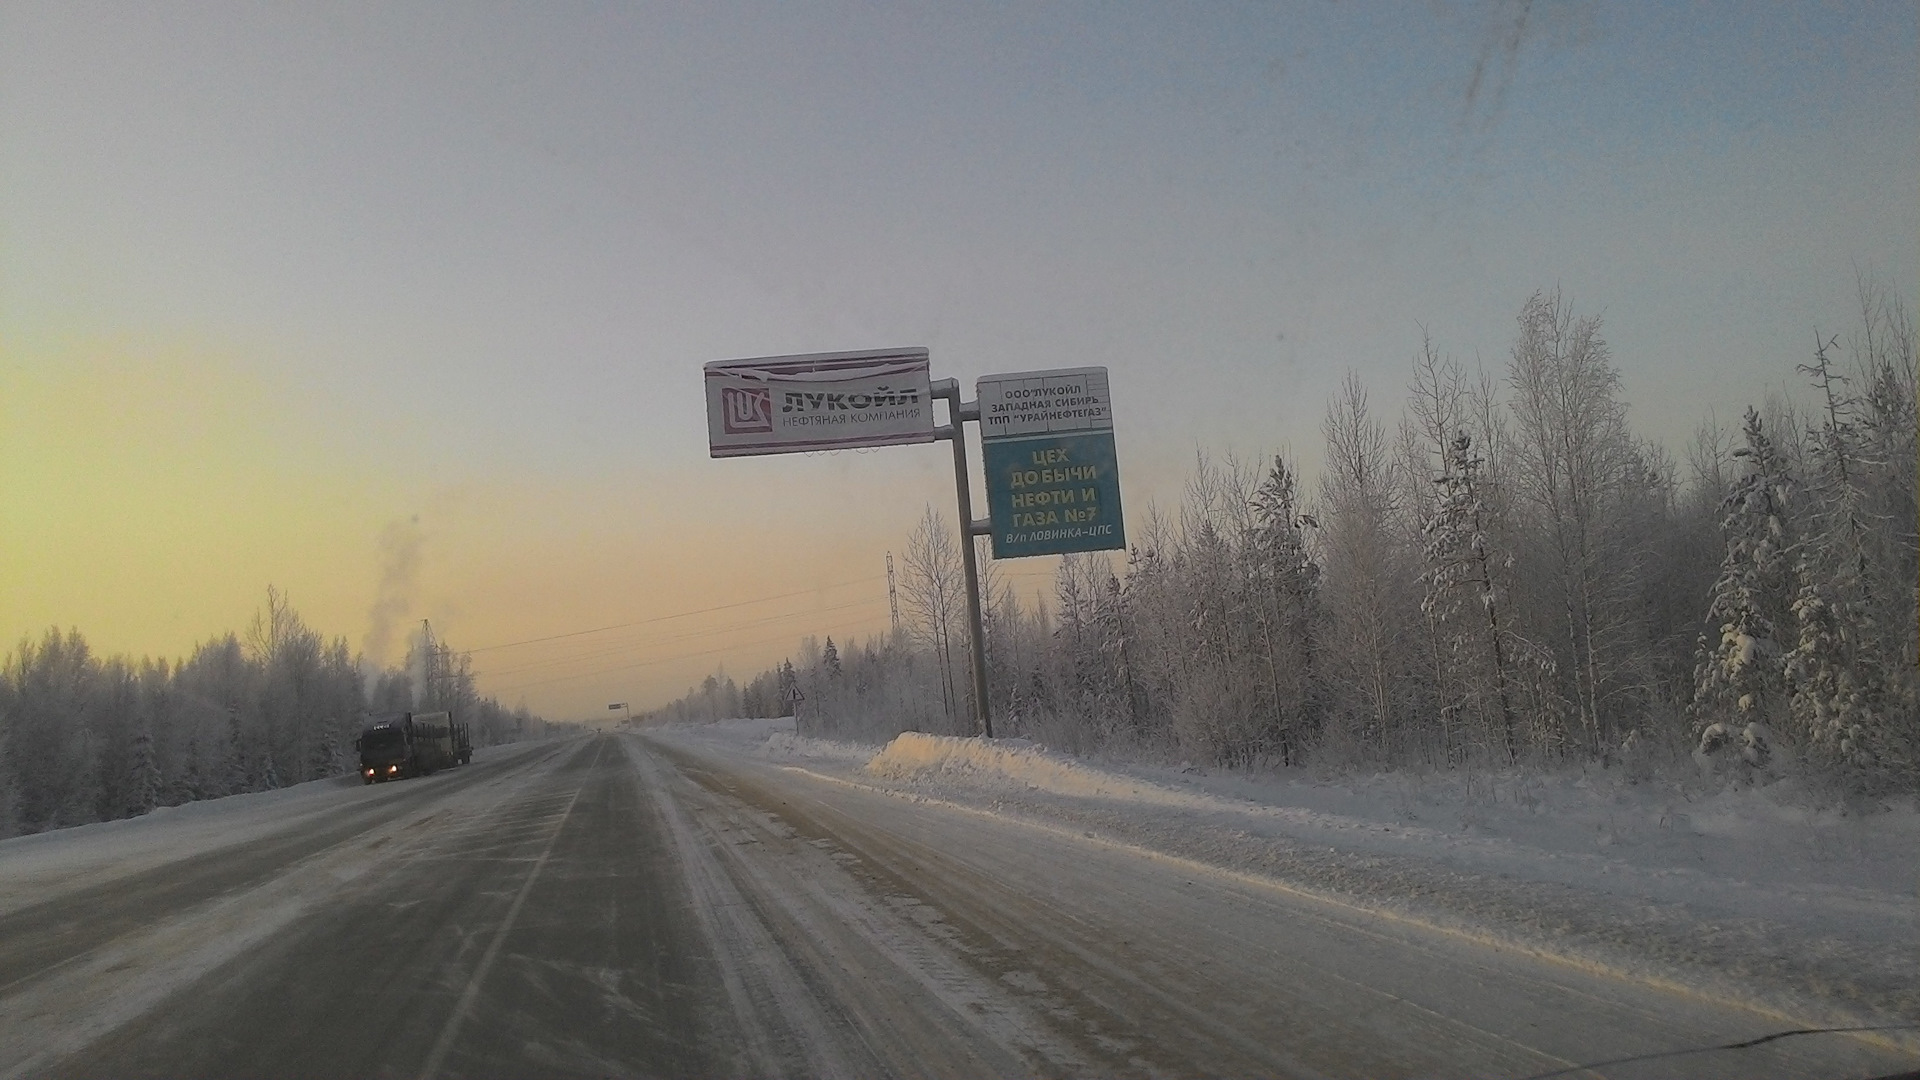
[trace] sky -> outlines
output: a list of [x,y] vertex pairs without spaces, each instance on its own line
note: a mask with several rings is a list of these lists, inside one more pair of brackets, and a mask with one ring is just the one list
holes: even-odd
[[[717,358],[926,346],[939,379],[1090,364],[1108,366],[1128,519],[1175,504],[1197,454],[1290,455],[1313,474],[1326,404],[1349,371],[1394,422],[1424,333],[1444,352],[1500,373],[1528,295],[1557,287],[1579,313],[1601,315],[1636,433],[1681,453],[1694,428],[1791,384],[1817,333],[1845,331],[1861,274],[1915,305],[1920,258],[1920,8],[1912,3],[727,4],[101,4],[0,2],[0,649],[54,626],[78,628],[98,652],[174,658],[249,621],[274,585],[318,631],[392,664],[420,619],[473,659],[482,690],[560,720],[660,704],[717,669],[742,680],[791,653],[801,634],[865,637],[887,627],[886,567],[929,505],[954,518],[951,454],[946,445],[710,460],[699,369]],[[1053,558],[1001,565],[1025,594],[1049,587]]]

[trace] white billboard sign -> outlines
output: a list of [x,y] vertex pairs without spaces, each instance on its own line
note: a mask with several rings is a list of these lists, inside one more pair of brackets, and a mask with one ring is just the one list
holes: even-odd
[[704,365],[711,456],[715,458],[932,442],[935,436],[927,349],[894,349],[859,352],[827,353],[720,361]]
[[980,378],[976,384],[982,439],[1087,431],[1110,431],[1114,428],[1106,367],[1085,367],[993,375]]

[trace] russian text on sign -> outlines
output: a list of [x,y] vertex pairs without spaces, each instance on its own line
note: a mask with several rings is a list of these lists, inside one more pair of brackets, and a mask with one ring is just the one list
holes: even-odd
[[1107,372],[1103,367],[1086,367],[984,376],[977,383],[982,439],[1074,431],[1112,430],[1112,417]]
[[935,438],[928,351],[922,348],[826,353],[719,361],[705,365],[711,457],[721,457],[811,451],[932,442]]

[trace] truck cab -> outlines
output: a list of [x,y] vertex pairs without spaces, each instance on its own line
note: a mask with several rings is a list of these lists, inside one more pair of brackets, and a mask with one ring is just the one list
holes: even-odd
[[379,721],[367,725],[355,743],[360,758],[360,771],[365,784],[412,775],[416,770],[411,734],[411,713]]

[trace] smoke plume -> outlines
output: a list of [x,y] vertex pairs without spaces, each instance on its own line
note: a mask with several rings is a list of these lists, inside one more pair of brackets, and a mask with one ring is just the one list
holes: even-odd
[[369,629],[363,641],[363,654],[369,663],[378,667],[387,663],[396,628],[408,617],[421,560],[422,542],[419,519],[416,515],[405,521],[395,519],[385,527],[379,539],[382,569],[375,600],[369,611]]

